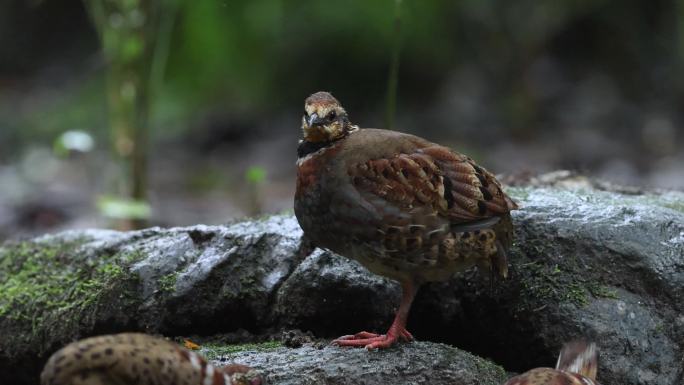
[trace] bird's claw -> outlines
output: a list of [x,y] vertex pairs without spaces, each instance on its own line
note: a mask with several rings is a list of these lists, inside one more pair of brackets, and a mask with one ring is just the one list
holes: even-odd
[[386,335],[367,332],[363,331],[353,335],[348,335],[342,336],[332,341],[331,344],[339,346],[364,347],[369,350],[388,348],[400,340],[408,342],[414,340],[413,336],[406,330],[404,329],[397,333],[390,330]]

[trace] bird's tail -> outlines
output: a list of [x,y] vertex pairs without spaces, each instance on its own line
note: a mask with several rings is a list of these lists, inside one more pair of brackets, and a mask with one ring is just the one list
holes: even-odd
[[501,242],[497,240],[496,243],[496,252],[490,256],[491,262],[490,262],[496,271],[502,278],[506,279],[508,276],[508,266],[507,251],[504,247]]
[[595,342],[575,341],[565,344],[561,351],[556,365],[556,369],[567,372],[580,374],[595,381],[597,372],[598,360],[598,353]]
[[167,340],[143,334],[131,333],[123,333],[89,338],[72,343],[59,350],[50,357],[41,374],[41,385],[63,385],[82,384],[86,385],[105,384],[147,384],[158,385],[175,382],[182,380],[189,384],[196,385],[207,383],[226,385],[261,385],[261,379],[254,371],[244,365],[231,365],[224,367],[214,367],[198,354]]

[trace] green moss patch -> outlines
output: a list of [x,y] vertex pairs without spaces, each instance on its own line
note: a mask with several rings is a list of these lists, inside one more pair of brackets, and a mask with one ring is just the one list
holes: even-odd
[[492,362],[482,358],[473,355],[475,364],[477,368],[478,373],[482,373],[481,374],[482,383],[500,383],[507,378],[507,374],[504,368]]
[[171,292],[175,291],[175,286],[177,281],[178,275],[181,273],[176,271],[165,275],[160,278],[158,282],[159,286],[159,290],[163,292]]
[[619,299],[618,294],[616,290],[607,287],[603,285],[597,284],[589,284],[587,287],[589,291],[594,297],[598,298],[602,298]]
[[684,213],[684,201],[673,201],[671,202],[667,202],[661,203],[664,207],[668,208]]
[[65,325],[79,317],[85,309],[94,306],[106,291],[111,290],[113,286],[123,281],[131,264],[141,258],[137,253],[130,253],[90,255],[79,253],[78,248],[85,240],[65,242],[25,242],[0,248],[0,318],[20,326],[22,330],[26,330],[24,322],[29,323],[31,332],[35,332],[49,320],[51,324]]
[[232,345],[208,344],[203,344],[200,353],[211,361],[237,353],[247,351],[259,351],[257,352],[273,350],[283,346],[281,342],[277,341],[269,341],[261,343],[252,343]]
[[597,282],[595,278],[587,276],[585,271],[580,265],[576,257],[569,257],[563,258],[562,263],[553,263],[547,254],[554,247],[545,246],[543,242],[526,242],[524,250],[520,250],[520,245],[516,246],[516,254],[523,256],[515,266],[516,273],[519,277],[521,301],[518,301],[520,310],[535,310],[545,306],[550,303],[571,303],[579,307],[587,306],[592,298],[603,298],[618,299],[617,291]]
[[584,306],[588,304],[588,295],[591,293],[579,282],[572,280],[572,274],[565,274],[558,265],[547,265],[536,262],[530,262],[519,266],[524,275],[524,279],[521,280],[523,297],[536,300],[560,302],[570,302],[580,306]]

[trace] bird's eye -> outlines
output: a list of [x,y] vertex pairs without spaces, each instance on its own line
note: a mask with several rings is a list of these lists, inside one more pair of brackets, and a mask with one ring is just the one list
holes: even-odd
[[335,111],[331,111],[328,115],[328,119],[331,121],[335,119],[337,116]]

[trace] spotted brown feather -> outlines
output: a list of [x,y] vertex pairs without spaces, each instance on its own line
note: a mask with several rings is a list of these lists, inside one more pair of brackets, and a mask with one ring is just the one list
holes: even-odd
[[[471,159],[445,148],[409,135],[367,129],[350,135],[349,139],[353,144],[383,132],[388,147],[398,140],[405,144],[401,151],[390,156],[375,157],[347,165],[347,175],[368,210],[381,220],[358,224],[358,226],[375,226],[375,232],[369,235],[357,235],[355,241],[367,249],[359,259],[371,270],[384,275],[401,279],[401,272],[412,271],[414,280],[427,281],[441,280],[465,266],[474,265],[489,269],[493,260],[501,274],[506,276],[505,250],[509,240],[510,220],[507,212],[518,207],[505,194],[492,174],[475,164]],[[309,165],[300,165],[300,183],[311,178],[304,176]],[[330,151],[344,151],[344,147]]]
[[123,333],[89,338],[69,344],[52,355],[46,364],[41,374],[41,385],[166,385],[170,384],[183,385],[260,385],[262,381],[259,375],[247,366],[234,364],[221,367],[213,366],[197,353],[187,350],[172,342],[159,338],[137,333]]
[[413,154],[399,154],[391,158],[374,159],[352,166],[349,171],[354,184],[359,188],[381,196],[404,209],[412,209],[415,205],[430,206],[435,214],[449,218],[452,223],[456,224],[503,214],[517,208],[516,204],[503,193],[501,186],[492,174],[483,168],[475,164],[473,160],[441,146],[435,146],[416,148]]

